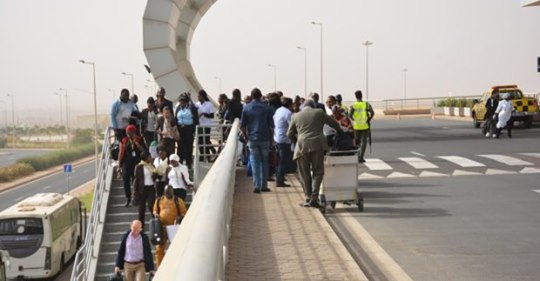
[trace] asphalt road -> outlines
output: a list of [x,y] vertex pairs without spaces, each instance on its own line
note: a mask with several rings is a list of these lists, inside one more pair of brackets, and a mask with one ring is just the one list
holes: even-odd
[[[365,155],[367,159],[377,159],[388,165],[360,165],[361,178],[359,185],[365,199],[365,211],[361,214],[354,208],[344,208],[340,203],[335,210],[326,214],[331,222],[338,222],[344,217],[354,217],[413,280],[539,280],[540,238],[540,150],[538,146],[540,128],[514,130],[512,140],[503,135],[500,139],[487,139],[467,122],[424,119],[402,120],[378,120],[373,123],[373,153]],[[433,165],[417,161],[411,162],[410,158],[419,158]],[[458,162],[448,161],[455,157],[461,157]],[[420,163],[424,163],[422,168],[414,168]]]
[[14,163],[19,159],[30,156],[37,156],[45,154],[51,151],[51,150],[29,149],[0,149],[0,167],[3,167],[8,166]]

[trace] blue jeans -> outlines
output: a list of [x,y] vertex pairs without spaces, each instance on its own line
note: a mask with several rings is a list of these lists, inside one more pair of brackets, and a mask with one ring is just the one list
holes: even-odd
[[276,184],[283,184],[285,180],[285,176],[286,172],[290,169],[290,164],[292,159],[291,144],[285,143],[277,143],[276,146],[277,152],[279,159],[277,168],[276,173]]
[[250,160],[252,169],[253,179],[255,189],[266,189],[269,187],[267,186],[269,167],[269,149],[270,141],[249,141],[248,146],[250,153]]

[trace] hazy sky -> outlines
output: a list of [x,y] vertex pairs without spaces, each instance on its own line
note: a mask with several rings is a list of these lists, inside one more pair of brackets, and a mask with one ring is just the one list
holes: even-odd
[[[273,69],[267,64],[277,65],[277,87],[289,96],[304,93],[304,55],[296,46],[305,46],[308,51],[308,91],[320,91],[320,27],[311,25],[311,20],[324,23],[324,95],[341,93],[346,100],[352,100],[355,89],[365,90],[365,48],[361,43],[368,40],[374,43],[369,50],[369,100],[402,98],[404,94],[404,68],[407,68],[407,97],[421,97],[478,94],[495,84],[516,83],[526,92],[535,93],[540,92],[540,74],[536,72],[536,58],[540,56],[540,7],[522,8],[518,0],[336,0],[332,1],[310,0],[218,0],[203,18],[194,35],[192,46],[192,62],[198,79],[213,97],[218,95],[218,75],[222,80],[222,90],[228,94],[237,86],[245,95],[255,86],[268,93],[274,89]],[[7,106],[8,119],[11,123],[11,100],[6,94],[14,94],[17,119],[24,119],[23,108],[42,116],[42,120],[59,121],[59,88],[68,88],[71,97],[72,115],[93,113],[92,68],[77,61],[83,59],[96,62],[98,113],[106,113],[122,87],[131,88],[131,79],[121,72],[134,73],[135,91],[142,98],[138,106],[143,107],[153,85],[146,80],[153,79],[143,67],[146,61],[142,48],[142,20],[146,0],[38,0],[18,1],[0,0],[0,101],[0,125],[5,123],[4,112]],[[169,97],[176,97],[178,93],[168,93]]]

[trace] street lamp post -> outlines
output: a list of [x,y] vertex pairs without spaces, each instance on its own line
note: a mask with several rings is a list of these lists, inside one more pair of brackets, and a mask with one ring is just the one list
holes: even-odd
[[97,103],[96,84],[95,67],[95,63],[93,62],[89,62],[84,60],[80,60],[80,62],[84,64],[88,64],[92,65],[93,73],[93,79],[94,99],[94,134],[95,154],[95,170],[96,178],[98,175],[98,139],[97,124],[98,126],[97,117]]
[[66,140],[67,146],[69,149],[70,143],[70,113],[69,102],[68,89],[66,88],[59,88],[59,90],[64,91],[65,97],[66,123]]
[[404,75],[404,102],[406,102],[407,96],[407,73],[408,69],[406,68],[403,69]]
[[115,90],[113,89],[108,89],[108,92],[111,92],[112,96],[112,98],[113,102],[114,102],[116,98],[115,95]]
[[132,95],[135,94],[134,91],[134,74],[130,73],[123,72],[120,74],[124,75],[132,77],[131,78],[131,93]]
[[269,67],[273,68],[274,74],[274,92],[277,92],[277,66],[273,64],[268,64],[268,68]]
[[5,101],[4,100],[0,100],[0,104],[1,103],[3,104],[4,116],[4,124],[6,128],[6,132],[8,127],[7,112],[7,105]]
[[15,147],[15,137],[16,133],[15,118],[15,114],[14,99],[14,95],[10,94],[7,94],[8,97],[11,97],[12,105],[12,123],[13,127],[12,134],[12,143],[14,149]]
[[306,47],[298,46],[297,45],[297,49],[302,50],[304,53],[304,97],[307,98],[307,49]]
[[312,21],[311,24],[320,26],[320,57],[321,55],[320,62],[321,67],[320,72],[320,76],[321,76],[320,80],[321,85],[320,96],[320,100],[324,100],[323,93],[324,89],[323,88],[323,24],[318,22]]
[[365,47],[366,45],[366,100],[369,100],[369,92],[368,81],[369,83],[368,76],[368,69],[369,71],[368,64],[368,58],[369,58],[368,54],[369,46],[373,44],[373,42],[368,41],[364,41],[366,42],[362,43]]
[[218,80],[218,84],[219,94],[223,93],[222,92],[222,81],[221,77],[217,76],[215,76],[214,79]]
[[64,125],[63,124],[63,119],[62,104],[62,94],[60,93],[55,93],[55,95],[59,96],[60,106],[60,126]]

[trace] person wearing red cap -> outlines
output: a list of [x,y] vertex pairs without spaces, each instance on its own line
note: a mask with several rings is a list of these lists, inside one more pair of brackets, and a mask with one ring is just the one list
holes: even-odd
[[126,198],[126,202],[125,206],[129,206],[131,202],[131,182],[134,177],[134,171],[135,167],[141,160],[140,156],[143,151],[147,150],[141,137],[137,133],[136,127],[133,125],[128,125],[126,128],[126,134],[127,136],[123,138],[120,144],[119,159],[119,165],[123,180],[123,184]]

